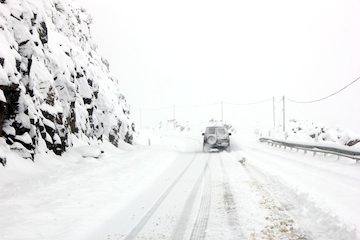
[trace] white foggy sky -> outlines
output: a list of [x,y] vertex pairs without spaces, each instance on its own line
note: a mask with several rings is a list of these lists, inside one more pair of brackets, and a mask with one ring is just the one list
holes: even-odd
[[[300,1],[284,0],[225,0],[221,1],[207,0],[184,0],[180,1],[160,0],[76,0],[85,6],[94,17],[93,34],[102,54],[109,59],[113,74],[120,79],[125,94],[130,104],[137,106],[153,107],[177,104],[193,104],[210,103],[223,100],[233,102],[249,102],[273,96],[283,95],[302,100],[317,98],[336,90],[360,75],[360,0],[304,0]],[[342,95],[326,102],[312,106],[300,107],[289,104],[289,114],[306,119],[320,120],[327,123],[341,125],[359,131],[360,109],[359,96],[360,84],[357,84]]]

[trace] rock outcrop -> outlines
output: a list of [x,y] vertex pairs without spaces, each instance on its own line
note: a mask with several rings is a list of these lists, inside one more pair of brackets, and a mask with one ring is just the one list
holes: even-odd
[[123,95],[118,80],[111,76],[108,62],[97,53],[97,48],[92,39],[90,29],[92,19],[85,10],[65,0],[0,0],[0,137],[6,139],[6,143],[14,150],[19,151],[23,156],[33,158],[36,151],[46,148],[60,155],[72,144],[70,135],[82,136],[91,139],[109,140],[115,145],[122,141],[132,143],[132,137],[134,126],[130,119],[129,108]]

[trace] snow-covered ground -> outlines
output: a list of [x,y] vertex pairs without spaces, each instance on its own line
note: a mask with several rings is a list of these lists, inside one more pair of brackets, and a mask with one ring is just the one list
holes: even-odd
[[311,239],[358,239],[360,231],[360,214],[359,216],[360,207],[358,203],[360,199],[360,190],[358,187],[360,183],[360,165],[351,159],[330,156],[306,154],[292,150],[287,150],[271,147],[267,145],[255,142],[247,142],[244,140],[239,142],[238,147],[247,158],[247,168],[252,169],[260,175],[266,180],[270,191],[273,195],[277,195],[280,202],[293,217],[297,219],[297,223],[305,230],[310,232]]
[[[136,139],[144,145],[130,146],[124,145],[121,150],[108,144],[74,147],[62,157],[49,154],[37,156],[35,163],[14,157],[5,168],[0,168],[0,240],[49,239],[55,240],[72,239],[96,240],[107,239],[172,239],[318,239],[322,240],[359,239],[360,233],[360,208],[358,204],[360,199],[360,167],[351,160],[305,154],[271,147],[257,142],[240,131],[233,135],[233,151],[220,153],[202,153],[201,148],[201,134],[196,127],[188,131],[149,132]],[[239,162],[243,157],[247,158],[245,164]]]

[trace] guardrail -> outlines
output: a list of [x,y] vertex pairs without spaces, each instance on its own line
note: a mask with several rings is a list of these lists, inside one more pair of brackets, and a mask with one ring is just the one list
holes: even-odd
[[305,152],[310,151],[314,153],[314,154],[318,153],[322,153],[326,154],[333,155],[340,157],[345,157],[356,160],[356,164],[360,162],[360,152],[358,151],[354,151],[346,149],[334,147],[325,146],[321,145],[315,145],[291,142],[274,139],[268,138],[260,138],[259,141],[262,142],[267,143],[273,146],[277,146],[287,148],[291,148],[303,150]]

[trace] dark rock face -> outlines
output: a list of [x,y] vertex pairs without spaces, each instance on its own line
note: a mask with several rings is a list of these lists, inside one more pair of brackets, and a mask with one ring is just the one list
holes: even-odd
[[1,102],[0,100],[0,137],[2,137],[3,136],[2,131],[3,122],[5,118],[6,112],[6,104],[5,102]]
[[41,1],[25,0],[12,0],[11,2],[0,0],[8,9],[8,15],[0,15],[1,22],[6,24],[0,26],[0,78],[0,137],[5,138],[7,144],[16,149],[27,152],[26,156],[33,157],[36,151],[40,151],[39,146],[44,146],[55,153],[60,155],[72,144],[70,136],[75,135],[90,139],[109,140],[117,147],[121,141],[132,143],[132,136],[135,129],[130,119],[129,108],[124,97],[120,92],[121,88],[117,80],[112,77],[109,71],[109,63],[96,52],[96,45],[92,42],[90,31],[91,18],[82,8],[74,8],[71,3],[64,0]]
[[2,90],[6,99],[4,115],[5,118],[7,119],[15,117],[17,112],[18,112],[18,101],[20,96],[20,92],[19,85],[15,84],[12,84],[8,86],[1,86],[0,84],[0,90]]
[[351,147],[352,146],[353,146],[359,143],[360,141],[360,139],[352,139],[354,140],[350,140],[349,143],[348,141],[346,145]]
[[41,42],[43,45],[47,43],[48,43],[48,32],[47,27],[45,22],[41,22],[40,25],[39,29],[38,27],[39,38]]
[[125,139],[124,140],[126,143],[133,144],[133,135],[129,134],[129,132],[127,132],[125,136]]
[[0,164],[5,167],[7,162],[6,158],[4,157],[0,157]]

